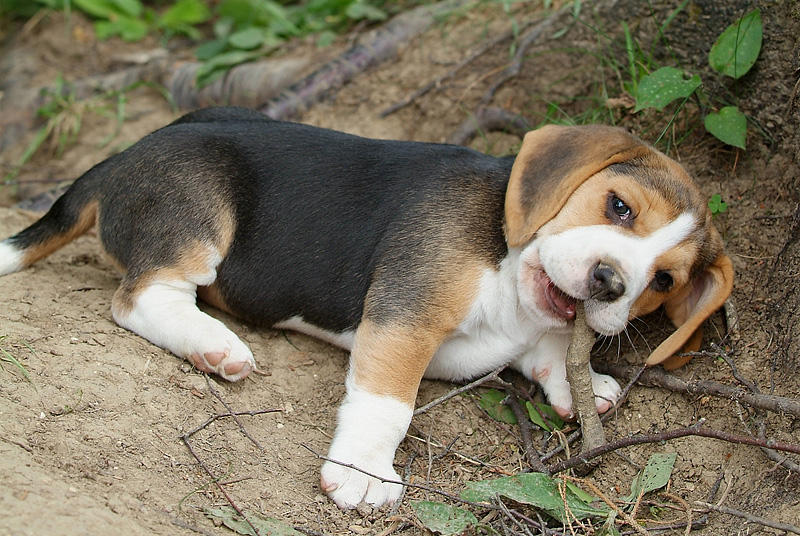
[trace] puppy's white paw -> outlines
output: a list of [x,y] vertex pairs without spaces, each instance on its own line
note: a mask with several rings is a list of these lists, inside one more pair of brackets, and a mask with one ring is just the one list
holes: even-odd
[[610,409],[618,400],[621,392],[621,388],[617,381],[612,376],[597,373],[590,369],[593,390],[595,394],[595,402],[599,413],[604,413]]
[[[362,501],[374,506],[379,507],[385,504],[392,504],[399,498],[402,491],[402,485],[387,482],[371,477],[360,471],[328,461],[322,466],[320,484],[322,488],[341,509],[353,509]],[[400,477],[390,463],[381,467],[364,460],[353,460],[344,462],[387,480],[401,481]]]
[[[390,396],[373,394],[355,385],[350,374],[347,381],[347,394],[340,408],[337,429],[327,457],[360,469],[380,478],[375,478],[355,469],[328,461],[322,466],[320,482],[322,488],[340,508],[347,509],[355,508],[362,501],[377,507],[395,502],[399,498],[402,491],[401,479],[393,467],[395,452],[409,425],[413,411],[410,406]],[[379,479],[392,480],[396,483],[385,482]]]

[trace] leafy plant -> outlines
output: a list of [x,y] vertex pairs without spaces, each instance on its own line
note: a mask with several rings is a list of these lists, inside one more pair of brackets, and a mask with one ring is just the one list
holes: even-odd
[[213,26],[214,38],[198,47],[195,56],[204,63],[197,73],[198,85],[203,86],[217,79],[232,67],[268,54],[287,38],[315,33],[320,33],[320,44],[330,43],[334,35],[333,30],[341,29],[350,22],[362,20],[384,20],[388,14],[367,0],[311,0],[302,4],[286,5],[270,0],[222,0],[216,8],[217,19]]
[[[716,71],[723,75],[738,79],[748,72],[755,63],[760,52],[763,31],[760,11],[755,9],[737,20],[722,32],[712,47],[709,56],[709,64]],[[636,101],[635,111],[650,108],[661,110],[673,101],[680,99],[684,102],[701,87],[702,82],[699,76],[695,74],[688,77],[680,70],[674,67],[664,66],[638,79],[636,70],[631,70],[633,95]],[[745,149],[747,119],[735,104],[722,107],[719,111],[708,113],[703,121],[706,130],[726,144]],[[631,48],[630,41],[630,34],[624,26],[629,52]]]
[[482,393],[478,403],[480,407],[486,411],[489,416],[498,421],[510,424],[517,424],[517,419],[513,412],[508,406],[503,403],[506,398],[506,394],[496,389],[488,389]]
[[723,213],[727,211],[727,204],[722,199],[720,194],[713,194],[708,202],[708,206],[713,216]]

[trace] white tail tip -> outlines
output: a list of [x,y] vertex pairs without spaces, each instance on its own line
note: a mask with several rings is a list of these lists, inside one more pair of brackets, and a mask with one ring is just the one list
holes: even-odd
[[0,276],[16,272],[23,268],[23,252],[11,244],[8,239],[4,241],[0,242]]

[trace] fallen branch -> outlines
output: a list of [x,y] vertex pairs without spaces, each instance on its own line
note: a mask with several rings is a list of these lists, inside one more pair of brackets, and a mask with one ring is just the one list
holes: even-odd
[[694,504],[703,507],[707,511],[711,510],[745,519],[747,523],[752,523],[768,527],[787,532],[791,532],[795,534],[800,534],[800,527],[788,524],[773,521],[738,510],[732,508],[716,505],[701,501],[695,501]]
[[[655,386],[664,388],[671,391],[687,393],[693,395],[706,395],[738,401],[753,407],[779,413],[786,413],[800,418],[800,401],[784,397],[774,395],[750,393],[744,389],[730,386],[707,380],[696,380],[686,381],[664,371],[660,368],[649,368],[640,376],[639,383],[646,386]],[[622,366],[600,363],[595,367],[598,372],[610,374],[616,377],[623,378],[630,377],[637,369],[633,367]]]
[[518,422],[520,429],[523,447],[523,453],[528,464],[534,472],[547,472],[546,467],[540,459],[540,456],[537,450],[533,445],[532,436],[531,421],[519,402],[519,400],[513,392],[509,392],[507,398],[506,404],[511,408]]
[[335,59],[288,88],[279,96],[260,106],[261,112],[275,119],[286,119],[294,117],[334,90],[338,89],[362,72],[371,67],[394,57],[403,45],[427,29],[440,16],[463,4],[465,0],[445,0],[438,3],[419,7],[396,16],[384,25],[366,34],[362,40],[364,44],[357,44],[350,48]]
[[770,440],[762,440],[747,436],[737,435],[702,427],[704,419],[696,424],[688,427],[665,432],[650,434],[639,434],[618,439],[576,456],[551,465],[548,469],[550,474],[556,474],[571,468],[580,466],[601,455],[623,448],[640,444],[661,442],[688,436],[695,436],[704,437],[726,441],[732,443],[771,448],[777,450],[800,454],[800,445]]
[[498,107],[481,107],[464,121],[447,139],[447,143],[458,145],[463,145],[470,141],[477,133],[495,131],[504,131],[521,137],[533,127],[521,116]]
[[219,400],[239,427],[241,431],[257,448],[263,452],[265,451],[264,447],[251,435],[236,414],[223,398],[214,386],[207,374],[205,374],[205,377],[209,390],[213,396]]

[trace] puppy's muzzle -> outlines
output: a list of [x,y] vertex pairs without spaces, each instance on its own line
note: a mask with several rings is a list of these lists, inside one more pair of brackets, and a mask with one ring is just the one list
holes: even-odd
[[592,299],[605,302],[613,302],[622,296],[625,292],[625,285],[617,269],[601,260],[594,268],[591,272],[589,278],[589,289]]

